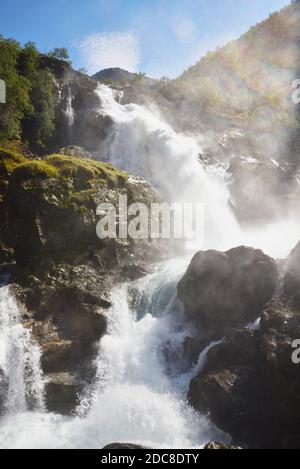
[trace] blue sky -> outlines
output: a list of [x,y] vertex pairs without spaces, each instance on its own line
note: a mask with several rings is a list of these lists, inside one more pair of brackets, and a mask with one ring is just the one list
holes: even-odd
[[224,44],[229,40],[238,37],[252,25],[264,19],[272,12],[290,3],[288,0],[1,0],[0,9],[0,32],[6,37],[14,37],[23,44],[29,40],[34,41],[43,52],[63,46],[68,48],[75,68],[85,67],[91,74],[103,68],[118,66],[134,71],[138,70],[155,77],[166,75],[172,78],[178,76],[184,70],[199,60],[206,52]]

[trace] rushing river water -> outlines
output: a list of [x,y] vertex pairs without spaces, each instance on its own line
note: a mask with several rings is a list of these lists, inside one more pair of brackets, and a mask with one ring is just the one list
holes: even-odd
[[[0,418],[0,448],[98,448],[115,441],[126,442],[130,441],[154,448],[198,447],[216,438],[225,438],[205,418],[192,410],[186,401],[186,397],[189,381],[203,365],[205,357],[201,355],[198,366],[190,368],[184,359],[181,347],[185,337],[193,333],[192,327],[182,321],[181,309],[176,300],[176,285],[187,265],[186,260],[177,260],[164,265],[154,274],[132,284],[119,287],[113,292],[113,305],[109,314],[109,333],[102,339],[97,360],[97,378],[93,386],[83,398],[76,417],[65,417],[48,413],[41,407],[31,410],[25,404],[25,387],[29,384],[24,374],[26,353],[32,353],[35,367],[37,367],[37,347],[32,345],[27,331],[20,325],[15,302],[7,293],[1,297],[1,322],[9,310],[14,316],[12,328],[18,328],[17,337],[12,337],[16,332],[5,329],[7,339],[1,351],[1,358],[6,363],[9,379],[14,373],[11,384],[20,403],[10,403],[7,414]],[[8,342],[20,337],[20,332],[27,337],[25,344],[12,351]],[[41,391],[41,373],[38,367],[35,371],[35,378]],[[129,301],[134,291],[135,302]]]

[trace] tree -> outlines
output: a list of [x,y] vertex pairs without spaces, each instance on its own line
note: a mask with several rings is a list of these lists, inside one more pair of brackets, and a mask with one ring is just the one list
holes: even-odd
[[57,100],[54,87],[53,77],[49,70],[37,70],[35,74],[30,95],[31,102],[33,107],[33,112],[24,119],[23,126],[23,134],[24,138],[42,150],[47,146],[51,139],[55,130],[55,109]]
[[18,69],[19,73],[27,78],[32,81],[34,78],[39,66],[39,60],[40,54],[34,42],[28,42],[20,52],[18,60]]
[[0,78],[6,82],[6,104],[1,104],[0,125],[0,139],[18,139],[21,135],[21,122],[25,115],[32,112],[32,107],[30,101],[30,97],[31,83],[27,78],[19,73],[18,68],[18,62],[21,51],[20,43],[12,39],[5,39],[0,35]]
[[69,58],[69,53],[67,49],[68,48],[56,48],[49,52],[49,57],[65,61],[69,61],[70,57]]

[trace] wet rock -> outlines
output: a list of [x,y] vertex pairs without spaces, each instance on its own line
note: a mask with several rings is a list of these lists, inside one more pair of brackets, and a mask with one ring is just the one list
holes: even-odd
[[216,251],[199,252],[194,257],[185,275],[178,285],[178,294],[185,307],[187,316],[194,320],[200,330],[223,336],[226,327],[243,325],[256,319],[264,306],[272,297],[276,289],[277,281],[277,267],[275,261],[259,250],[245,247],[239,247],[224,253]]
[[150,449],[145,447],[129,443],[112,443],[114,444],[110,444],[104,447],[103,450],[115,450],[124,449],[129,450],[133,450]]
[[296,179],[289,169],[272,160],[265,160],[253,158],[236,157],[231,160],[228,172],[230,176],[229,188],[231,196],[231,205],[240,221],[248,224],[255,223],[259,221],[264,222],[268,219],[273,219],[287,213],[286,212],[289,201],[289,196],[297,187]]
[[260,326],[256,329],[227,328],[221,343],[210,349],[207,355],[207,359],[202,370],[191,382],[188,396],[191,403],[196,409],[208,415],[217,426],[231,435],[234,441],[243,447],[258,448],[299,448],[300,382],[300,367],[292,361],[293,341],[300,338],[299,278],[298,274],[299,244],[290,255],[284,269],[284,275],[276,296],[262,308]]
[[299,242],[295,248],[292,251],[284,267],[283,288],[283,294],[288,297],[292,297],[300,306],[300,243]]
[[242,448],[237,446],[227,445],[221,443],[215,442],[211,442],[204,447],[204,450],[241,450]]
[[[21,166],[17,163],[9,178],[9,185],[1,206],[7,230],[6,239],[16,261],[14,268],[10,272],[14,290],[19,301],[24,325],[31,329],[34,338],[40,346],[42,371],[47,380],[45,397],[49,410],[68,414],[76,408],[78,393],[95,378],[94,360],[98,350],[99,342],[107,330],[107,315],[112,303],[111,294],[115,286],[123,282],[133,281],[151,272],[155,259],[160,259],[165,252],[158,243],[145,240],[116,239],[100,240],[97,235],[96,227],[99,220],[96,215],[96,208],[102,202],[118,205],[120,195],[127,195],[131,202],[141,202],[148,205],[160,200],[159,194],[143,178],[136,178],[103,163],[58,155],[54,155],[44,160],[27,160],[23,157]],[[5,162],[13,157],[7,153]]]
[[5,405],[7,397],[8,391],[8,381],[3,371],[0,367],[0,416],[5,410]]
[[249,367],[233,367],[217,371],[204,373],[192,380],[189,393],[189,398],[192,405],[203,413],[209,416],[217,426],[234,437],[238,435],[239,442],[247,442],[251,436],[258,432],[257,425],[259,418],[264,425],[268,425],[268,418],[262,422],[260,408],[262,406],[260,388],[255,370]]
[[190,385],[189,396],[190,402],[195,408],[208,415],[219,428],[227,432],[243,447],[264,448],[283,448],[289,445],[295,445],[298,440],[298,423],[300,412],[300,367],[292,362],[292,342],[300,336],[300,312],[294,304],[284,299],[274,299],[267,306],[262,314],[260,329],[255,332],[247,329],[237,330],[233,329],[227,330],[223,342],[209,351],[206,364],[201,373],[193,379]]
[[72,414],[74,410],[80,401],[80,395],[83,393],[86,383],[81,377],[73,373],[54,373],[46,376],[45,393],[47,410],[50,412],[58,413],[66,415]]

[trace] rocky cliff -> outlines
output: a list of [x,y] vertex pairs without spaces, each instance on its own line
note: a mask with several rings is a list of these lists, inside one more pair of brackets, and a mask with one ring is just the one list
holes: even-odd
[[[84,156],[85,152],[71,148],[72,156],[57,154],[40,159],[29,159],[22,155],[4,149],[0,149],[1,227],[0,278],[10,278],[15,293],[19,299],[25,326],[30,328],[42,351],[41,363],[46,382],[46,397],[48,410],[69,413],[75,409],[79,394],[94,377],[93,359],[100,339],[106,331],[106,314],[111,304],[110,296],[115,284],[136,279],[146,274],[157,259],[164,255],[163,247],[156,242],[124,240],[100,240],[96,233],[97,220],[96,209],[100,202],[118,204],[119,196],[126,194],[130,202],[142,202],[148,205],[160,199],[156,191],[145,181],[118,170],[108,164],[95,161]],[[7,384],[0,371],[0,396],[7,390]],[[71,152],[64,148],[63,153]]]
[[192,360],[196,361],[199,354],[211,339],[219,342],[209,350],[206,361],[200,372],[191,381],[188,396],[191,403],[195,408],[209,416],[218,427],[230,434],[235,442],[244,447],[257,448],[277,448],[294,449],[299,447],[299,432],[298,428],[300,407],[299,392],[300,367],[292,361],[293,341],[299,338],[300,330],[299,289],[300,282],[299,269],[299,255],[300,249],[299,244],[281,267],[280,281],[276,282],[277,274],[276,263],[261,252],[239,247],[227,253],[208,252],[196,254],[184,278],[178,286],[179,295],[184,303],[187,316],[192,317],[199,332],[197,337],[187,340],[187,349]]

